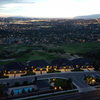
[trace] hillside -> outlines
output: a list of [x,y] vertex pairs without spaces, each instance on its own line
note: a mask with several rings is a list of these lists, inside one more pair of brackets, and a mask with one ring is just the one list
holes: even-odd
[[92,14],[94,15],[89,15],[81,16],[77,16],[73,19],[100,19],[100,14]]

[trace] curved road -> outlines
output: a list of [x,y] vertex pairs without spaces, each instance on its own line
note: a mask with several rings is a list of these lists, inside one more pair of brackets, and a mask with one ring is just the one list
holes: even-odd
[[27,80],[27,81],[32,82],[35,78],[36,76],[38,80],[48,79],[53,78],[60,78],[67,79],[71,78],[73,83],[77,88],[79,91],[79,92],[83,92],[95,90],[95,88],[88,85],[84,82],[83,77],[84,79],[84,74],[87,75],[98,75],[100,78],[100,71],[96,72],[72,72],[58,73],[54,73],[41,75],[37,75],[27,76],[19,78],[5,79],[0,79],[0,83],[4,83],[7,84],[5,83],[15,84],[15,82],[20,82],[20,83]]

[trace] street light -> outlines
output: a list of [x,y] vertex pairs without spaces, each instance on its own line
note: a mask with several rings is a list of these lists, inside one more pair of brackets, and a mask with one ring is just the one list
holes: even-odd
[[57,87],[54,87],[55,90],[57,90]]
[[77,66],[76,64],[76,68],[79,68],[78,64]]
[[49,68],[49,66],[46,66],[46,72],[48,72]]
[[10,74],[10,71],[8,71],[8,74]]
[[16,76],[16,71],[14,71],[14,79]]
[[96,83],[96,80],[94,79],[92,79],[91,83],[94,84]]
[[27,67],[25,67],[25,71],[27,74]]
[[40,68],[40,74],[42,74],[42,70],[44,69]]
[[63,90],[61,86],[58,87],[60,88],[58,89]]
[[42,68],[39,69],[42,71]]
[[66,67],[63,67],[65,72],[66,72]]
[[33,69],[34,67],[35,66],[30,67]]
[[57,79],[53,78],[53,82],[54,81]]
[[49,66],[46,66],[46,68],[49,68]]

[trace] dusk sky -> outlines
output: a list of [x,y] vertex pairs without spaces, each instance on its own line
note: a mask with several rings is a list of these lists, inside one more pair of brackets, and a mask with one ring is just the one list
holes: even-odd
[[35,17],[41,17],[58,18],[72,18],[76,16],[85,15],[96,14],[100,14],[100,0],[0,0],[0,16],[18,16]]

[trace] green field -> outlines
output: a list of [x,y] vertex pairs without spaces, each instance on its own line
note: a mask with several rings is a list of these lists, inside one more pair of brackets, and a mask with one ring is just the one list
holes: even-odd
[[92,50],[96,50],[99,49],[100,51],[100,42],[88,42],[84,43],[72,43],[61,46],[66,52],[77,54],[75,53],[84,53],[88,52]]
[[[56,46],[52,46],[54,45],[50,46],[49,45],[47,46],[33,46],[17,45],[0,45],[0,61],[1,59],[0,64],[3,65],[1,64],[6,64],[10,62],[13,62],[9,60],[9,58],[10,59],[14,58],[14,60],[12,61],[26,62],[26,61],[35,60],[50,60],[58,58],[64,58],[68,56],[64,56],[68,53],[71,54],[77,54],[77,55],[81,54],[83,55],[90,52],[94,52],[98,53],[100,50],[100,42],[89,42],[85,43],[73,43]],[[8,60],[8,61],[1,61],[3,60],[7,60],[8,58]]]

